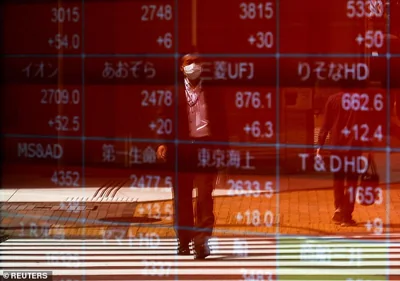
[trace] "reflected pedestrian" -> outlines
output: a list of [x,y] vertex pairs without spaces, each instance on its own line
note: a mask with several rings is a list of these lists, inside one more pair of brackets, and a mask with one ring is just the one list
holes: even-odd
[[[328,135],[330,132],[331,145],[339,148],[334,150],[334,154],[339,157],[341,165],[339,170],[333,173],[333,177],[334,201],[335,211],[332,219],[335,223],[339,223],[343,226],[354,226],[356,223],[352,216],[354,210],[355,200],[354,194],[357,186],[360,175],[353,164],[351,170],[348,165],[344,165],[345,161],[350,161],[347,159],[358,159],[362,154],[360,150],[356,151],[354,147],[361,147],[366,144],[362,142],[360,137],[355,135],[350,129],[355,125],[360,126],[367,121],[361,117],[360,110],[355,110],[356,108],[351,105],[344,109],[342,101],[344,97],[351,100],[353,93],[340,92],[329,97],[325,106],[323,121],[318,137],[318,147],[316,153],[318,157],[322,157],[320,151],[325,142]],[[345,127],[350,131],[347,135],[343,133]],[[353,192],[348,191],[352,186]]]
[[[205,171],[192,164],[197,163],[198,157],[198,153],[197,148],[193,146],[198,142],[206,142],[211,140],[210,136],[215,135],[215,127],[213,127],[219,114],[224,114],[224,112],[218,112],[210,110],[209,104],[216,102],[214,97],[210,97],[203,88],[202,71],[202,65],[198,56],[189,53],[182,58],[181,70],[184,75],[184,90],[186,105],[186,116],[178,119],[183,123],[179,128],[190,138],[191,144],[186,152],[185,148],[179,149],[179,162],[178,179],[173,191],[174,197],[175,231],[179,240],[178,255],[190,255],[190,245],[193,241],[195,258],[202,259],[210,255],[209,239],[212,234],[215,221],[213,201],[212,193],[215,186],[217,175],[217,171],[212,169]],[[192,195],[194,187],[197,187],[198,194],[195,215],[193,211],[193,202]],[[160,146],[157,152],[158,157],[164,159],[167,157],[166,146]]]

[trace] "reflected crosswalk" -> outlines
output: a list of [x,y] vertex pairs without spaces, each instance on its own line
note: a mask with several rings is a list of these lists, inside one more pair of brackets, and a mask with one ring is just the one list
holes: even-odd
[[[177,243],[176,239],[154,239],[150,241],[142,238],[117,240],[75,239],[62,240],[50,239],[11,239],[0,244],[1,274],[11,271],[52,271],[53,280],[245,280],[341,280],[345,281],[356,280],[400,280],[400,237],[391,237],[391,243],[387,242],[385,236],[371,238],[363,237],[348,239],[343,238],[299,237],[260,238],[213,238],[210,242],[212,253],[206,260],[199,261],[190,256],[176,256]],[[389,273],[394,279],[387,279]]]

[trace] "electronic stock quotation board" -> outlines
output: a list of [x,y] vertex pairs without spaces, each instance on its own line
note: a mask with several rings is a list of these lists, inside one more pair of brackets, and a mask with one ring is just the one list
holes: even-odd
[[[341,101],[342,110],[368,112],[365,122],[342,129],[343,134],[374,145],[370,148],[376,152],[382,185],[378,187],[353,187],[352,196],[359,203],[370,200],[372,192],[378,198],[375,204],[390,210],[390,183],[396,180],[396,158],[400,149],[396,100],[399,92],[400,48],[400,10],[397,2],[350,0],[327,1],[307,0],[303,1],[191,0],[137,1],[52,0],[30,1],[15,0],[3,2],[3,40],[1,112],[2,118],[2,188],[64,188],[83,188],[100,186],[111,179],[119,179],[126,187],[151,189],[170,188],[175,184],[182,168],[188,165],[198,171],[212,167],[221,169],[219,184],[228,196],[262,198],[262,207],[235,214],[245,224],[256,227],[265,226],[270,234],[280,233],[277,219],[287,203],[280,199],[280,191],[297,189],[295,180],[288,181],[287,177],[303,177],[305,189],[310,179],[322,177],[346,165],[358,169],[368,160],[364,157],[341,162],[334,156],[339,147],[327,147],[331,155],[322,162],[314,158],[316,140],[324,107],[329,96],[341,90],[346,92]],[[202,77],[207,91],[218,98],[218,104],[213,107],[222,117],[215,125],[226,129],[226,134],[213,136],[210,142],[193,144],[183,128],[182,119],[187,118],[183,76],[180,70],[181,56],[194,52],[199,53],[203,63]],[[383,234],[391,231],[389,225],[396,214],[386,212],[371,218],[365,231]],[[156,158],[157,146],[167,145],[168,159],[161,163]],[[196,150],[198,157],[189,161],[184,157],[189,150]],[[160,212],[159,207],[149,206],[150,214]]]

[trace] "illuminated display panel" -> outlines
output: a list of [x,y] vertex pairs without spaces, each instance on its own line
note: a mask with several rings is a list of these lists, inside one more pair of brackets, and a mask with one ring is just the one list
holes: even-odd
[[[334,173],[342,171],[365,173],[369,163],[368,154],[362,150],[354,149],[350,152],[343,154],[343,149],[331,149],[323,151],[321,159],[315,158],[313,151],[305,152],[299,152],[295,149],[288,149],[294,156],[293,160],[303,172],[308,171],[314,173],[315,177],[311,178],[305,178],[300,175],[294,175],[288,179],[286,176],[279,179],[279,184],[283,193],[279,198],[282,206],[286,206],[289,200],[298,207],[299,212],[295,214],[299,219],[299,223],[291,224],[290,227],[296,227],[300,228],[304,221],[314,221],[317,217],[316,213],[321,212],[326,213],[327,217],[331,213],[330,206],[324,207],[312,204],[302,200],[302,196],[310,196],[314,202],[322,200],[321,196],[326,196],[334,190],[328,190],[324,193],[318,192],[317,184],[322,181],[318,178],[325,173]],[[387,198],[387,190],[384,184],[387,180],[387,176],[383,173],[387,168],[385,161],[385,154],[377,152],[374,157],[374,161],[379,161],[381,166],[377,168],[380,173],[380,181],[382,184],[378,186],[363,184],[359,181],[357,185],[349,187],[347,195],[349,199],[354,205],[355,210],[353,216],[357,221],[357,212],[361,212],[370,205],[375,206],[381,206],[385,207],[388,203]],[[371,214],[370,219],[357,225],[362,233],[382,234],[386,232],[386,226],[390,222],[384,212]],[[290,180],[295,180],[297,176],[299,182],[303,182],[304,185],[315,186],[315,188],[305,188],[301,184],[297,185],[290,185]],[[285,194],[285,191],[294,191],[299,190],[299,196],[294,198],[290,194]],[[332,185],[332,179],[328,178],[324,180],[326,186]],[[308,235],[310,230],[304,229],[298,233]],[[327,252],[322,255],[333,258],[332,253]],[[282,150],[280,155],[284,156],[286,151]],[[288,207],[283,207],[283,211]],[[283,220],[282,225],[286,225]],[[323,259],[319,262],[323,262],[324,258]]]
[[[210,137],[212,141],[229,141],[250,142],[267,143],[271,144],[276,142],[276,94],[275,90],[276,76],[276,60],[273,58],[244,58],[239,59],[233,58],[205,58],[203,64],[203,69],[204,89],[207,90],[208,106],[211,113],[210,117],[217,121],[212,126],[216,127],[217,131],[216,135]],[[182,118],[187,118],[187,113],[183,81],[183,75],[180,73],[179,92],[179,105],[178,118],[181,128],[178,133],[179,139],[187,140],[189,137]],[[218,113],[222,111],[226,112],[223,117]]]
[[62,6],[58,6],[57,2],[47,1],[38,1],[29,5],[22,1],[9,1],[4,7],[4,25],[14,27],[3,29],[4,35],[3,46],[5,54],[55,54],[59,53],[78,54],[82,53],[82,32],[81,3],[78,1],[73,1],[63,2]]
[[112,54],[117,53],[122,54],[143,53],[173,53],[176,44],[175,33],[175,12],[174,1],[153,1],[149,2],[145,1],[99,1],[101,2],[88,1],[85,5],[85,52],[92,54]]
[[3,125],[3,132],[9,134],[48,135],[71,136],[81,136],[82,118],[81,113],[82,101],[82,76],[81,59],[77,58],[65,58],[61,59],[53,58],[6,58],[4,66],[6,70],[4,79],[8,82],[5,86],[4,97],[10,104],[2,112],[3,120],[8,120]]
[[313,54],[327,54],[331,53],[338,54],[355,54],[364,52],[364,47],[368,49],[376,48],[386,51],[384,36],[385,30],[381,30],[365,29],[365,19],[379,19],[384,17],[384,13],[369,9],[368,1],[353,1],[341,0],[329,3],[315,0],[307,0],[305,1],[282,1],[280,4],[280,23],[279,27],[280,33],[280,53]]
[[[300,103],[301,98],[305,99],[304,95],[311,95],[311,91],[306,91],[308,87],[315,88],[314,95],[323,92],[324,99],[323,102],[325,103],[330,95],[339,92],[346,93],[340,101],[340,106],[344,112],[354,111],[358,117],[360,124],[353,124],[350,128],[344,127],[342,132],[344,137],[354,136],[356,141],[363,143],[369,147],[371,142],[377,147],[386,147],[385,137],[387,124],[385,120],[387,112],[386,88],[380,87],[368,87],[368,81],[373,77],[384,77],[386,72],[386,58],[374,58],[374,63],[370,65],[362,59],[356,58],[336,58],[322,57],[317,59],[287,59],[285,58],[281,59],[281,95],[285,96],[286,106],[290,104],[290,91],[285,88],[301,87],[305,93],[303,96],[297,95],[297,101],[291,101]],[[284,129],[288,136],[295,128],[285,127]],[[311,105],[306,101],[305,106],[311,109]],[[294,143],[298,144],[302,143],[297,138]],[[370,66],[374,66],[378,65],[380,71]],[[307,142],[303,144],[313,145],[313,143]],[[326,104],[318,104],[323,108]],[[286,126],[290,126],[289,122]]]
[[85,107],[86,117],[86,135],[93,137],[110,137],[153,138],[173,139],[175,135],[175,103],[174,72],[170,70],[174,69],[174,58],[131,58],[91,58],[86,60],[85,69],[86,83],[85,87],[86,99]]
[[3,143],[5,165],[3,169],[4,174],[3,181],[3,185],[13,187],[19,186],[36,188],[57,187],[80,187],[82,184],[82,171],[81,167],[82,155],[82,145],[80,140],[64,140],[37,138],[6,138]]
[[228,2],[223,2],[207,0],[197,4],[197,13],[193,13],[193,5],[194,1],[178,1],[179,15],[179,24],[178,28],[179,36],[179,53],[185,53],[193,51],[193,44],[196,44],[196,48],[203,53],[238,54],[242,53],[249,54],[274,54],[276,51],[276,6],[275,1],[256,1],[252,2],[235,0]]
[[[101,182],[103,183],[108,181],[112,178],[119,181],[124,186],[133,187],[137,187],[145,189],[170,188],[175,182],[175,158],[172,156],[176,153],[174,145],[163,143],[139,143],[128,140],[124,142],[116,141],[87,141],[85,148],[86,153],[85,155],[86,161],[89,167],[86,171],[87,183],[88,186],[96,186]],[[166,145],[170,155],[166,162],[157,160],[155,155],[157,147],[161,144]]]

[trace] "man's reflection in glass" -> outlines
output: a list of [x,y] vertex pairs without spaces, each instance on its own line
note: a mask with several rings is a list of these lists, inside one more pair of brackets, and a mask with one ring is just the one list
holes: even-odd
[[[217,171],[212,169],[200,169],[196,166],[198,159],[198,151],[194,144],[199,141],[209,141],[211,135],[216,135],[211,131],[217,129],[211,126],[215,126],[215,112],[210,112],[208,104],[215,101],[214,96],[211,100],[203,88],[201,76],[202,72],[202,67],[199,57],[195,55],[190,54],[183,57],[181,66],[181,70],[184,75],[184,92],[185,96],[187,117],[179,118],[180,130],[187,132],[193,144],[187,150],[179,149],[179,155],[178,184],[174,184],[174,193],[175,231],[178,237],[179,242],[178,255],[190,255],[189,243],[193,240],[194,246],[195,258],[202,259],[210,255],[210,249],[208,244],[208,240],[213,231],[215,219],[213,209],[213,199],[212,194],[215,184],[217,175]],[[193,212],[192,193],[194,187],[197,187],[198,192],[195,216]],[[160,159],[166,157],[166,146],[160,146],[157,152]],[[196,219],[196,225],[194,225],[194,219]],[[208,118],[213,115],[214,118]]]
[[354,125],[359,126],[368,122],[365,118],[365,114],[361,114],[361,111],[351,105],[343,109],[343,98],[351,100],[352,95],[359,95],[355,89],[344,87],[343,90],[329,97],[325,106],[323,122],[318,137],[318,142],[317,157],[322,157],[320,153],[321,148],[324,144],[329,133],[330,133],[331,145],[339,148],[329,151],[324,151],[328,154],[337,156],[336,159],[340,159],[340,169],[336,169],[333,173],[334,202],[335,210],[332,220],[336,223],[340,223],[343,226],[352,226],[357,224],[352,217],[355,203],[355,199],[347,189],[353,186],[353,191],[356,190],[359,178],[359,170],[356,165],[348,164],[356,162],[363,155],[361,150],[355,150],[355,147],[361,147],[366,145],[360,138],[360,133],[356,134],[352,129]]

